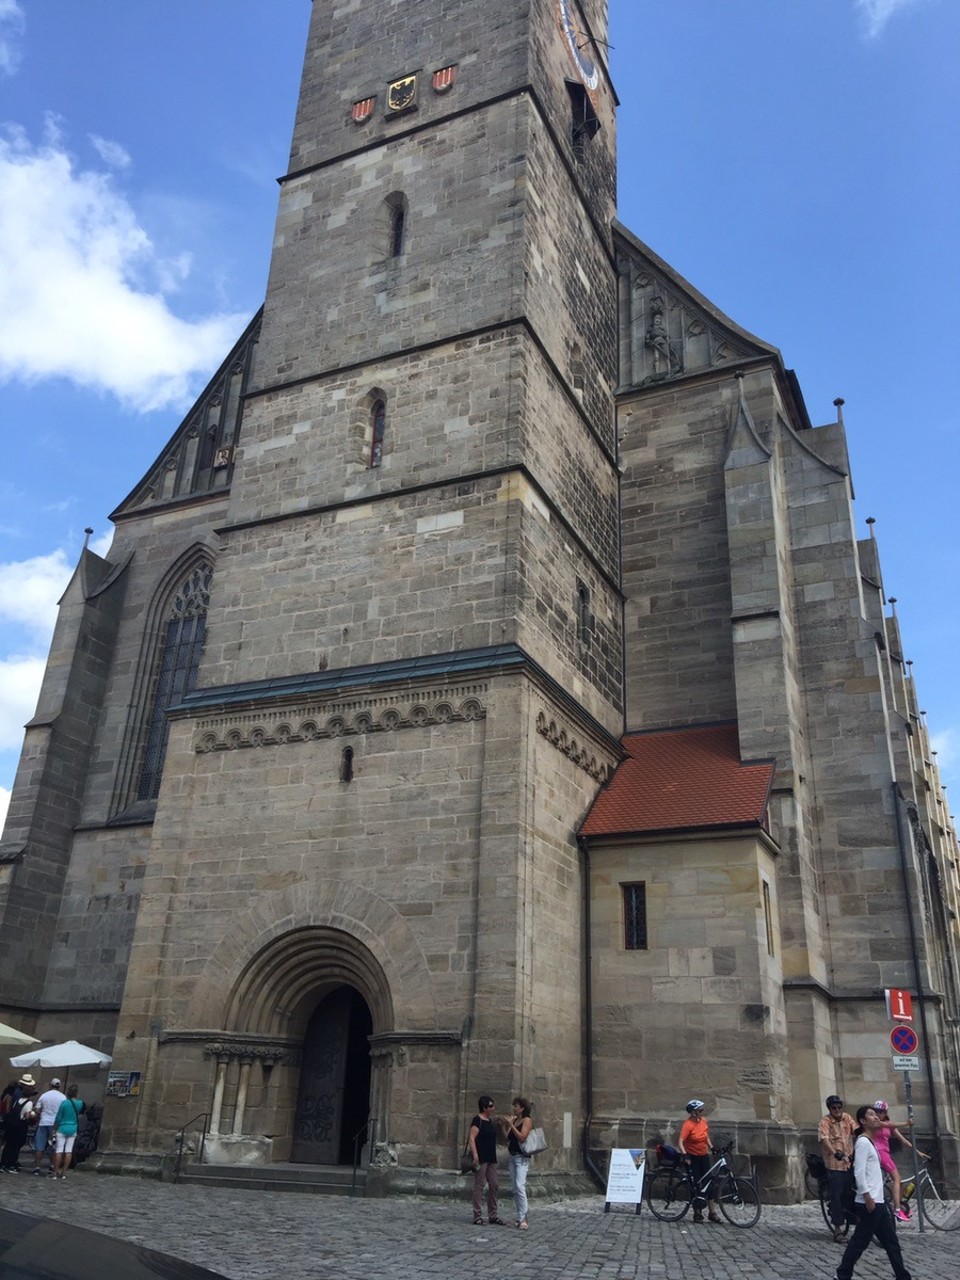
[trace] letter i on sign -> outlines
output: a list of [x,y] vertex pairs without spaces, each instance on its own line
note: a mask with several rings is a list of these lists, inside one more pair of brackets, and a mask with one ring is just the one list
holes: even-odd
[[886,989],[886,999],[888,1016],[893,1020],[900,1022],[913,1022],[911,993],[903,989]]

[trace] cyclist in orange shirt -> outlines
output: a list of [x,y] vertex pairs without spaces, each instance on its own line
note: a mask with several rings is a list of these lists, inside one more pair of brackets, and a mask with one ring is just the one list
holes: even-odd
[[[687,1162],[694,1180],[698,1181],[707,1173],[711,1165],[708,1123],[703,1114],[705,1104],[700,1099],[693,1099],[685,1105],[688,1116],[681,1127],[678,1144]],[[712,1182],[704,1192],[699,1192],[694,1201],[694,1223],[702,1223],[704,1219],[703,1210],[705,1197],[707,1202],[709,1223],[721,1222],[716,1201],[712,1196]]]

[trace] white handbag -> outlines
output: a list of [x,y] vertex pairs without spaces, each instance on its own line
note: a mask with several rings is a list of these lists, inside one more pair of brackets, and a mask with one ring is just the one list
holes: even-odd
[[520,1144],[520,1149],[524,1155],[531,1156],[543,1151],[547,1149],[547,1143],[543,1128],[533,1128],[524,1142]]

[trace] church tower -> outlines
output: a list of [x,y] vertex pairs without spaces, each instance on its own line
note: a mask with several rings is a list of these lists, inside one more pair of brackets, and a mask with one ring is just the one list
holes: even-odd
[[[622,707],[616,444],[616,272],[611,233],[615,194],[614,95],[605,65],[606,5],[602,0],[396,0],[376,5],[315,0],[291,155],[281,194],[263,321],[251,337],[236,432],[217,442],[226,476],[195,586],[205,600],[201,658],[166,707],[170,733],[152,764],[156,801],[123,997],[114,1067],[143,1072],[144,1092],[110,1117],[113,1147],[155,1152],[168,1143],[170,1117],[212,1111],[209,1158],[348,1162],[364,1137],[386,1170],[450,1166],[479,1092],[532,1094],[557,1136],[550,1158],[557,1171],[576,1168],[583,1107],[582,878],[574,832],[618,755]],[[142,495],[119,513],[118,554],[136,550]],[[185,564],[197,532],[185,524],[176,561]]]

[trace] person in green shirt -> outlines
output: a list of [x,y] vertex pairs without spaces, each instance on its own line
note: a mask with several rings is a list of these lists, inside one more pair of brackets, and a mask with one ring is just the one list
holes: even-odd
[[78,1085],[72,1084],[67,1087],[65,1100],[60,1105],[54,1124],[55,1149],[54,1162],[54,1172],[57,1179],[64,1179],[71,1164],[74,1145],[79,1127],[79,1118],[85,1108],[83,1102],[78,1097]]

